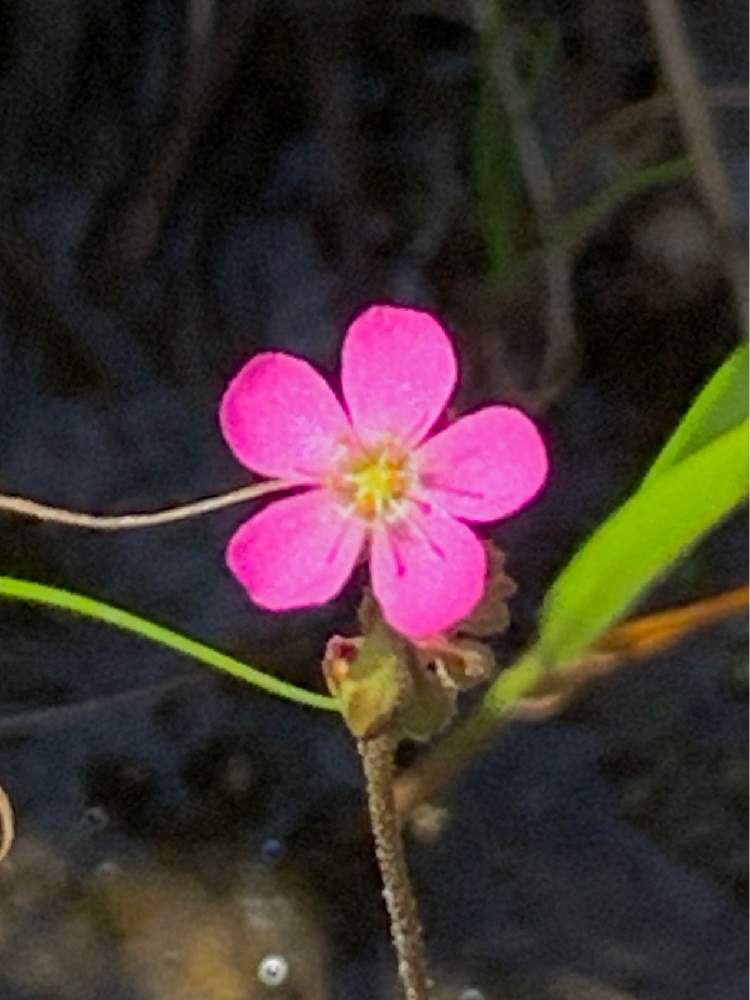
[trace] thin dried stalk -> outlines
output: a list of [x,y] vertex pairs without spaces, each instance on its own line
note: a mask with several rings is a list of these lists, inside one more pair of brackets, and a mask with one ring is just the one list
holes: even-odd
[[665,74],[669,83],[689,155],[694,166],[699,189],[712,216],[716,230],[725,247],[727,275],[731,283],[735,307],[742,327],[747,321],[747,260],[738,241],[735,222],[736,214],[732,193],[719,151],[717,136],[708,107],[706,95],[692,57],[687,32],[676,0],[647,0],[647,10]]
[[[626,105],[602,121],[598,122],[584,132],[567,150],[563,151],[555,167],[554,179],[556,190],[564,190],[589,159],[604,148],[621,142],[637,128],[654,127],[663,119],[674,116],[677,110],[674,98],[670,93],[660,91],[652,96]],[[745,110],[748,102],[748,88],[740,85],[703,87],[706,101],[714,108],[737,110]]]
[[211,512],[225,507],[255,499],[270,493],[291,488],[295,484],[273,480],[244,487],[227,493],[155,512],[117,515],[103,515],[84,513],[42,504],[26,498],[10,495],[0,495],[0,510],[45,521],[98,530],[112,531],[148,527],[181,520]]
[[15,834],[14,813],[8,795],[0,785],[0,863],[7,857],[13,843]]

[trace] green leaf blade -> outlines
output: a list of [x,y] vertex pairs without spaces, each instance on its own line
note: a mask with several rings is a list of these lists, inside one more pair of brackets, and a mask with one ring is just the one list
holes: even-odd
[[46,605],[93,619],[121,629],[135,633],[146,639],[165,646],[183,655],[197,660],[257,687],[271,694],[309,707],[331,711],[338,711],[336,700],[294,685],[236,659],[212,647],[125,610],[95,599],[60,588],[7,576],[0,576],[0,597]]
[[569,662],[588,650],[610,625],[623,616],[637,599],[680,556],[748,496],[748,424],[747,419],[652,479],[599,527],[562,572],[548,593],[542,611],[542,625],[537,650],[548,665]]
[[750,354],[747,344],[743,344],[730,355],[700,392],[679,425],[653,463],[643,482],[643,487],[649,484],[675,464],[748,418],[748,363]]

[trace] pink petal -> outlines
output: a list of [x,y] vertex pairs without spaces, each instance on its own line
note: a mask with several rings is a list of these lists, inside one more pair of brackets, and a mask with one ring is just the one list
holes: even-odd
[[396,630],[415,638],[428,636],[452,627],[472,610],[483,594],[485,583],[486,557],[484,546],[468,527],[436,508],[425,510],[414,507],[408,518],[397,524],[380,524],[374,529],[371,556],[371,577],[374,591],[387,619]]
[[422,440],[444,408],[453,390],[457,376],[457,365],[451,342],[440,324],[428,313],[411,309],[387,306],[374,306],[362,313],[350,326],[342,348],[342,382],[344,398],[357,435],[364,444],[374,444],[389,434],[407,446]]
[[534,423],[518,409],[502,406],[491,406],[464,417],[425,443],[414,458],[427,501],[431,500],[456,517],[477,521],[493,521],[510,515],[532,500],[545,483],[548,472],[548,461],[545,446]]
[[330,466],[339,440],[351,434],[350,426],[341,406],[325,380],[305,361],[283,353],[263,353],[256,356],[240,370],[225,392],[220,406],[220,423],[226,441],[240,461],[254,471],[263,475],[310,482],[321,477]]
[[364,540],[364,527],[360,519],[345,514],[328,491],[317,489],[275,501],[240,527],[230,541],[227,553],[227,563],[254,602],[265,608],[276,611],[321,604],[335,597],[342,589],[350,575]]

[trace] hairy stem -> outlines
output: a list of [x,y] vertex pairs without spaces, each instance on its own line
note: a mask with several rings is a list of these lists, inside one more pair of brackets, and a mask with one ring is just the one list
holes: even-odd
[[429,1000],[427,967],[422,934],[416,902],[409,877],[399,819],[395,808],[393,780],[394,776],[396,740],[394,736],[386,735],[357,741],[366,781],[368,806],[376,853],[383,884],[383,894],[389,916],[392,940],[397,954],[399,976],[405,1000]]

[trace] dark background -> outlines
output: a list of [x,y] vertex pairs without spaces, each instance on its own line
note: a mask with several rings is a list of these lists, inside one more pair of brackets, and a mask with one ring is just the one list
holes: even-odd
[[[105,513],[156,509],[241,486],[248,480],[217,433],[217,404],[227,380],[253,352],[272,347],[303,354],[333,376],[346,324],[361,307],[377,299],[433,307],[456,333],[463,375],[458,407],[511,398],[538,415],[556,468],[542,500],[495,532],[519,588],[510,631],[497,646],[502,663],[532,637],[539,598],[577,544],[634,486],[697,389],[740,337],[725,265],[727,233],[716,233],[702,193],[689,175],[622,200],[577,239],[568,263],[575,337],[552,372],[537,224],[522,171],[499,174],[497,199],[513,212],[513,260],[531,252],[537,263],[511,284],[492,271],[478,159],[493,140],[482,95],[487,73],[471,8],[455,0],[104,3],[37,4],[22,0],[0,12],[0,490],[67,507]],[[356,752],[338,719],[280,703],[132,637],[52,611],[0,602],[0,780],[16,806],[19,837],[0,873],[0,997],[9,1000],[233,1000],[246,997],[376,999],[394,995],[392,960],[366,828]],[[440,813],[420,817],[410,844],[439,1000],[702,1000],[745,996],[746,627],[734,619],[600,685],[555,722],[511,728],[459,781]],[[330,608],[275,616],[253,608],[224,567],[222,550],[246,511],[238,508],[163,528],[109,535],[0,517],[2,572],[70,588],[118,604],[316,688],[325,637],[353,626],[356,585]],[[553,33],[553,57],[535,93],[533,121],[556,183],[559,212],[572,213],[621,177],[683,153],[675,114],[647,103],[665,93],[662,61],[640,2],[539,0],[507,5],[503,38],[523,73],[540,32]],[[710,102],[742,241],[746,215],[746,11],[743,3],[682,2],[696,69],[717,95]],[[649,598],[661,608],[737,586],[747,577],[744,515],[725,524]],[[257,963],[270,952],[288,957],[290,979],[275,991],[257,982]],[[627,108],[636,108],[629,128],[610,127]],[[498,105],[496,134],[514,136]]]

